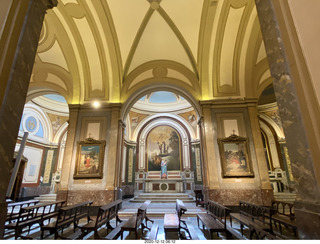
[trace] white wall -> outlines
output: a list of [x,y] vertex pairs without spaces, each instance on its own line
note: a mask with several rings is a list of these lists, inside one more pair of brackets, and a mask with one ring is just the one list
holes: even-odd
[[305,56],[308,67],[319,105],[320,103],[320,70],[319,66],[320,62],[320,17],[320,0],[288,0],[288,2],[292,16],[301,45],[304,56]]

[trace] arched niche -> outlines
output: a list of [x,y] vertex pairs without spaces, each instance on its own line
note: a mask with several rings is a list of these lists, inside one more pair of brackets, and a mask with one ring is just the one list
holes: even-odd
[[188,168],[190,168],[190,136],[187,131],[182,125],[172,118],[168,117],[161,117],[149,122],[141,131],[138,137],[139,157],[138,166],[138,170],[142,170],[147,171],[147,165],[148,161],[147,156],[147,138],[150,132],[157,127],[162,126],[168,126],[174,129],[179,135],[181,139],[181,158],[182,162],[181,163],[182,167],[181,170]]

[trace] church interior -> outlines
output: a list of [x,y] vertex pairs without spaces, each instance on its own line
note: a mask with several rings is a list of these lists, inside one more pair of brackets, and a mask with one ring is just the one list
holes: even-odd
[[[78,226],[81,239],[102,214],[116,207],[117,217],[100,223],[101,231],[111,228],[105,235],[106,240],[114,233],[114,239],[143,239],[145,233],[156,240],[171,239],[320,239],[320,72],[318,67],[320,56],[317,48],[320,38],[320,22],[316,21],[320,8],[320,1],[278,0],[2,0],[0,14],[0,157],[1,186],[0,191],[0,239],[25,239],[35,215],[30,210],[54,203],[56,224],[64,212],[68,213],[81,206],[81,211],[87,211],[89,223],[81,219],[85,227]],[[50,232],[49,239],[63,238],[60,232],[66,226],[57,224]],[[50,218],[36,227],[35,233],[49,229]],[[97,228],[89,239],[98,239]],[[172,217],[178,222],[178,227],[172,228]],[[128,228],[132,219],[136,226]],[[122,233],[130,231],[124,238]],[[219,224],[219,230],[213,223]]]

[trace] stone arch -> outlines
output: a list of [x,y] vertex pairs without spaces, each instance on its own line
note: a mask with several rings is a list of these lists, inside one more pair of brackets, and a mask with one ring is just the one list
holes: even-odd
[[175,93],[180,95],[184,97],[191,105],[194,109],[198,117],[198,119],[202,116],[201,109],[198,101],[188,92],[184,90],[179,90],[177,87],[170,85],[159,84],[159,86],[153,86],[145,87],[142,89],[137,91],[130,96],[124,103],[121,109],[120,119],[125,122],[128,114],[133,105],[142,97],[147,94],[152,92],[159,91],[167,91]]

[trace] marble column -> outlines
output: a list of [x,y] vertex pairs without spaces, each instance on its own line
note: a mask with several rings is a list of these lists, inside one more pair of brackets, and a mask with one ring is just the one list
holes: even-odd
[[[295,204],[295,211],[298,227],[299,235],[301,239],[319,239],[320,235],[320,191],[315,172],[316,163],[313,159],[311,154],[309,138],[307,136],[307,130],[313,129],[305,126],[306,121],[304,117],[304,112],[300,109],[305,105],[300,103],[302,98],[297,95],[297,91],[304,81],[300,80],[300,76],[296,72],[296,62],[291,55],[289,61],[288,56],[291,50],[291,44],[286,35],[289,30],[285,30],[284,26],[289,24],[282,19],[288,16],[288,13],[280,12],[286,10],[281,8],[282,3],[270,0],[256,0],[256,5],[262,33],[265,45],[271,73],[274,78],[274,89],[287,142],[288,150],[292,165],[292,172],[297,184],[296,183],[297,198]],[[294,28],[288,28],[292,31]],[[277,4],[277,12],[275,6]],[[280,22],[282,27],[280,29]]]
[[[0,130],[0,156],[1,160],[0,169],[1,174],[0,195],[0,236],[2,239],[3,233],[3,228],[6,215],[6,203],[5,198],[6,192],[10,178],[10,165],[12,160],[22,114],[25,103],[27,92],[32,71],[40,34],[45,14],[48,9],[57,6],[57,0],[22,0],[14,2],[9,12],[9,17],[6,21],[5,28],[11,29],[11,35],[6,35],[7,40],[1,40],[9,45],[4,46],[5,50],[0,51],[6,55],[14,54],[9,58],[11,66],[1,70],[1,87]],[[7,48],[10,48],[14,52],[8,52]],[[0,59],[3,61],[4,57]],[[19,15],[23,13],[23,16]]]

